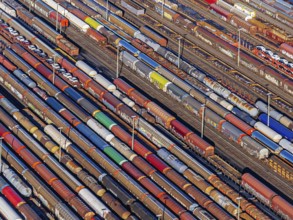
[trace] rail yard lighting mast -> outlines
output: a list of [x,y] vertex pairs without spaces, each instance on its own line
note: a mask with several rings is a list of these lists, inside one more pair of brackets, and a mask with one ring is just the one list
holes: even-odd
[[178,50],[178,64],[177,62],[178,66],[177,64],[178,70],[180,67],[180,63],[181,49],[181,44],[182,36],[179,36],[178,41],[179,39]]
[[267,125],[269,128],[270,122],[270,106],[271,96],[273,94],[269,92],[267,93],[268,99],[267,114]]
[[134,138],[135,124],[136,116],[132,116],[132,120],[133,124],[132,129],[132,150],[134,150]]
[[108,20],[108,15],[109,11],[108,13],[109,9],[109,2],[108,1],[110,0],[107,0],[106,3],[106,20]]
[[61,162],[62,152],[62,146],[61,148],[62,142],[61,144],[62,140],[62,137],[61,139],[62,133],[61,132],[63,128],[64,127],[58,127],[59,131],[60,139],[59,148],[60,146],[59,151],[59,162]]
[[57,8],[56,12],[57,10],[56,21],[56,31],[58,31],[58,20],[59,12],[58,11],[59,3],[57,3]]
[[119,60],[120,48],[121,47],[117,46],[117,62],[116,60],[117,64],[116,73],[116,78],[119,78]]
[[164,8],[165,0],[163,0],[162,3],[162,18],[164,18]]
[[202,119],[201,126],[201,138],[203,138],[204,134],[204,126],[205,112],[206,107],[205,104],[200,105],[203,107]]
[[54,53],[53,58],[54,62],[53,69],[53,80],[52,81],[54,86],[55,84],[55,56],[56,56]]
[[241,60],[240,55],[241,40],[241,34],[240,34],[242,30],[243,30],[245,29],[242,28],[238,29],[238,50],[237,63],[238,67],[240,63],[240,58]]
[[238,204],[237,209],[237,220],[240,220],[240,202],[242,198],[243,197],[237,197],[236,199]]

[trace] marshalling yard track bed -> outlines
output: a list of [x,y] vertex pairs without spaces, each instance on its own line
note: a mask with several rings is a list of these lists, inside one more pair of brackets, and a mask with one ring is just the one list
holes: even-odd
[[[184,39],[194,44],[205,51],[210,51],[206,54],[211,55],[207,59],[200,56],[196,53],[194,49],[186,48],[182,49],[181,55],[187,60],[202,69],[206,72],[218,79],[221,78],[228,78],[231,82],[232,86],[236,91],[240,89],[244,91],[243,93],[248,94],[252,94],[255,98],[255,100],[260,99],[266,102],[267,100],[267,93],[260,93],[246,86],[243,86],[243,83],[231,75],[236,72],[247,77],[251,81],[255,82],[252,86],[256,84],[256,83],[262,86],[262,89],[269,89],[273,93],[272,100],[272,106],[281,111],[286,113],[291,117],[293,117],[292,105],[293,101],[293,97],[285,93],[282,89],[278,88],[269,82],[255,74],[250,70],[242,66],[237,66],[236,61],[223,55],[223,54],[215,50],[210,46],[197,39],[191,34],[185,30],[164,19],[156,13],[146,8],[146,14],[150,17],[158,21],[163,25],[174,31],[176,33],[181,33],[174,39],[164,33],[160,32],[163,36],[169,39],[168,44],[169,49],[174,51],[178,51],[178,41],[177,37],[184,36]],[[141,19],[137,19],[135,15],[125,12],[124,17],[129,21],[137,26],[151,25]],[[286,111],[278,105],[275,101],[279,100],[281,96],[288,106],[290,106],[290,110]],[[224,68],[219,68],[219,64],[223,64],[223,67],[227,67],[229,70],[225,72]],[[212,66],[210,65],[216,61],[217,66]],[[158,31],[155,26],[154,28]]]
[[[216,148],[216,154],[223,158],[240,172],[247,168],[248,163],[250,169],[262,178],[269,183],[273,183],[276,189],[282,189],[285,196],[292,200],[293,198],[293,178],[292,167],[286,164],[274,155],[270,160],[266,160],[262,162],[254,159],[243,152],[241,148],[219,135],[213,128],[206,126],[205,129],[205,136],[215,144]],[[120,76],[127,80],[129,82],[137,87],[154,100],[160,103],[164,103],[165,107],[171,110],[180,120],[185,122],[190,127],[192,127],[197,130],[200,130],[201,123],[199,119],[190,115],[190,113],[179,105],[174,105],[174,101],[170,100],[167,96],[157,89],[152,85],[139,77],[120,63]],[[65,32],[67,36],[71,38],[71,41],[78,42],[81,48],[81,55],[90,62],[90,64],[98,68],[101,68],[108,77],[112,79],[116,77],[116,55],[105,48],[99,47],[93,47],[93,43],[89,40],[85,41],[85,36],[70,26]],[[284,165],[282,169],[275,167],[275,172],[265,163],[274,163],[274,160]],[[239,172],[225,175],[237,177],[241,175]],[[279,174],[283,174],[284,179],[279,177],[281,176],[276,175],[277,169]],[[231,166],[229,170],[234,170]],[[221,171],[225,174],[225,170]]]

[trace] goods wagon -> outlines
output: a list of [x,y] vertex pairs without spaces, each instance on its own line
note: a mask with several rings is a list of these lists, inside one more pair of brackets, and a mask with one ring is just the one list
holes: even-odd
[[235,3],[234,6],[236,8],[247,14],[251,16],[252,18],[256,16],[256,14],[254,10],[240,3]]
[[242,28],[248,32],[254,35],[255,34],[257,33],[257,27],[242,19],[236,16],[234,16],[230,19],[230,23],[235,26],[239,28]]
[[7,4],[3,2],[1,2],[0,5],[0,9],[1,9],[13,17],[16,17],[16,13],[15,9],[11,7]]
[[256,46],[252,51],[253,53],[261,59],[265,61],[263,62],[269,63],[276,68],[282,73],[290,78],[292,78],[293,76],[293,63],[285,59],[280,57],[274,53],[270,50],[265,48],[262,46]]
[[86,33],[90,26],[83,21],[71,13],[63,7],[55,2],[56,1],[50,0],[43,1],[59,13],[65,16],[70,22],[72,24],[82,31],[82,32]]
[[[265,66],[259,61],[255,59],[242,50],[240,53],[241,58],[240,63],[241,65],[246,67],[252,71],[258,74],[263,78],[282,89],[287,93],[293,95],[293,82],[288,78],[282,74],[278,73],[270,67]],[[216,36],[211,33],[200,27],[197,27],[194,36],[198,38],[202,41],[208,44],[225,55],[235,60],[237,59],[237,55],[238,51],[236,47],[228,43]]]
[[[49,40],[54,43],[60,48],[70,55],[75,56],[79,54],[79,49],[60,34],[36,17],[34,16],[25,9],[21,7],[18,7],[17,12],[17,16],[18,16],[36,30],[44,36]],[[23,36],[16,34],[12,34],[15,32],[11,31],[7,31],[7,28],[11,28],[6,25],[2,26],[1,30],[5,36],[13,42],[21,42],[24,44],[28,44],[27,40],[31,40],[33,42],[34,38],[32,35],[28,34],[22,26],[18,23],[14,21],[10,20],[8,22],[19,30],[21,30],[21,33]],[[4,13],[0,16],[5,20],[9,19],[9,16]],[[13,0],[10,0],[11,3],[13,3]]]
[[104,27],[99,23],[80,10],[76,8],[70,4],[66,2],[62,2],[61,5],[67,10],[75,16],[83,21],[90,26],[86,32],[86,34],[101,46],[106,45],[107,41],[107,38],[98,32],[99,28],[100,29]]
[[293,219],[293,211],[292,213],[293,208],[292,204],[291,204],[271,189],[257,179],[249,173],[246,173],[242,175],[242,184],[241,182],[242,187],[255,196],[263,203],[271,208],[284,219],[288,220]]
[[[293,140],[293,131],[287,128],[279,122],[272,118],[270,118],[269,121],[269,127],[271,128],[278,133],[284,137],[288,140],[292,142]],[[258,119],[265,124],[267,124],[268,115],[264,113],[258,116]]]
[[[132,196],[127,192],[123,189],[112,179],[105,173],[95,164],[94,166],[89,164],[94,164],[86,155],[79,151],[75,151],[76,146],[73,145],[71,141],[64,137],[54,126],[50,125],[43,125],[44,131],[50,136],[57,142],[60,141],[60,146],[65,149],[71,152],[71,154],[74,150],[79,156],[90,163],[87,164],[91,166],[85,166],[87,170],[95,170],[94,174],[101,172],[98,176],[96,174],[95,177],[110,191],[111,191],[120,198],[123,198],[123,203],[129,206],[133,210],[134,208],[138,209],[133,211],[138,216],[143,219],[150,220],[154,218],[150,212],[146,212],[145,208],[138,204]],[[120,202],[103,189],[96,181],[91,180],[93,177],[86,175],[80,166],[79,166],[71,159],[70,163],[67,159],[70,159],[67,154],[63,152],[63,158],[67,157],[66,160],[61,160],[61,163],[65,164],[69,169],[73,168],[81,171],[81,175],[77,174],[96,194],[113,209],[118,215],[124,219],[131,218],[129,211],[122,206]],[[33,134],[38,140],[42,140],[42,144],[43,143],[47,149],[51,146],[47,143],[51,141],[39,129],[35,130],[36,127],[31,123],[28,123],[28,119],[18,111],[15,114],[13,113],[14,118],[22,124],[23,121],[26,122],[25,126],[26,130]],[[105,212],[104,213],[106,218],[117,219],[116,217],[110,216],[108,211],[104,205],[100,205],[101,210]],[[9,102],[6,98],[2,98],[0,101],[1,104]],[[61,96],[65,97],[55,89],[51,87],[53,91],[55,90],[58,94],[55,96]],[[10,112],[8,106],[9,105],[2,105],[6,110]],[[56,147],[54,143],[50,142],[55,147],[49,151],[56,151]],[[95,128],[100,131],[105,128],[95,126]],[[68,179],[70,181],[74,179],[74,177]],[[94,205],[95,199],[91,201]],[[89,121],[93,122],[91,118]],[[74,153],[72,156],[76,157]],[[53,101],[50,99],[50,103]],[[91,196],[89,193],[87,196]],[[47,86],[51,85],[45,84]]]
[[[113,159],[116,163],[120,165],[125,164],[121,167],[126,170],[126,161],[129,165],[129,163],[123,156],[119,155],[117,151],[111,150],[109,146],[105,146],[105,142],[101,141],[101,139],[91,133],[87,132],[89,130],[84,126],[79,123],[75,124],[73,121],[72,123],[77,129],[88,137],[92,141],[102,150]],[[84,106],[91,106],[90,102],[84,103],[87,101],[83,99],[80,100],[81,95],[70,88],[67,87],[65,93],[67,90],[69,95],[76,100],[79,100],[79,104],[80,103],[88,104]],[[190,214],[185,211],[183,214],[182,210],[181,206],[169,198],[169,201],[173,202],[166,205],[169,207],[174,207],[178,209],[180,208],[179,212],[183,219],[185,215],[187,220],[188,218],[193,219]],[[42,106],[46,106],[41,100],[34,96],[30,93],[25,95],[30,101],[35,99],[37,99],[36,103],[38,108],[42,108]],[[142,189],[137,183],[133,182],[131,186],[133,190],[136,194],[140,193],[140,195],[143,195],[147,192],[144,190],[142,192]],[[152,184],[146,184],[146,179],[141,183],[149,189],[157,189],[155,190],[149,190],[153,193],[160,193],[159,189],[156,185]],[[74,137],[74,141],[77,141],[79,143],[83,143],[84,148],[89,150],[89,146],[88,142],[83,142],[80,135]],[[155,202],[159,204],[156,200],[150,200],[145,201],[148,202],[152,208],[152,209],[157,211],[157,205],[151,205]],[[56,105],[56,103],[48,102],[56,110],[60,108],[60,105]],[[114,165],[114,170],[119,169],[117,166],[112,163],[104,167],[108,168],[112,164],[112,168]],[[97,152],[97,156],[96,158],[100,158],[101,152],[96,151],[99,151],[96,147],[94,153]],[[130,175],[141,175],[141,173],[135,170]],[[173,214],[170,213],[170,220],[171,219],[176,219]],[[62,83],[59,79],[55,79],[60,81],[55,85],[59,85],[62,87]],[[128,177],[122,182],[126,183],[126,179],[129,184],[130,177]],[[121,177],[124,178],[120,174],[117,178]],[[68,122],[72,120],[68,117]],[[57,123],[63,123],[64,120],[61,120],[62,121]],[[159,206],[159,209],[162,210],[162,207]],[[44,74],[44,70],[40,71]],[[65,117],[65,113],[61,114]],[[55,113],[55,118],[58,118]],[[104,160],[103,165],[106,161],[104,158]],[[64,126],[67,124],[61,124]],[[85,102],[80,102],[83,100]],[[111,102],[107,104],[112,104]],[[131,172],[130,170],[126,172]],[[96,110],[93,111],[97,112]],[[168,211],[167,214],[169,215]],[[8,81],[11,82],[13,81]],[[136,196],[139,197],[141,196]]]
[[256,122],[254,126],[255,129],[259,131],[272,140],[277,143],[282,139],[282,136],[276,132],[272,129],[267,126],[261,122]]
[[95,1],[91,0],[83,0],[82,2],[90,7],[96,11],[100,14],[107,20],[106,15],[107,15],[106,11],[107,5],[108,2],[108,8],[109,12],[110,12],[117,15],[122,17],[123,15],[123,11],[119,8],[110,2],[109,2],[105,0],[99,0]]
[[156,3],[164,4],[164,5],[173,10],[177,11],[178,9],[178,4],[172,2],[174,1],[170,0],[172,1],[166,0],[155,0]]
[[0,211],[3,216],[7,219],[22,219],[19,214],[18,214],[14,208],[13,209],[10,203],[8,203],[1,195],[0,200]]
[[[159,89],[163,90],[177,100],[183,102],[185,106],[189,106],[188,109],[193,112],[197,115],[201,115],[203,110],[200,103],[196,104],[191,102],[192,101],[187,101],[188,95],[184,94],[184,92],[168,80],[139,61],[128,53],[124,51],[120,54],[120,58],[124,64],[135,70],[141,77],[146,78],[151,82]],[[268,156],[268,150],[247,136],[240,130],[231,124],[227,122],[222,118],[213,112],[208,110],[206,111],[205,121],[228,137],[230,139],[238,143],[239,144],[252,155],[260,159],[264,158]],[[180,128],[172,127],[172,125],[174,118],[167,113],[161,110],[158,110],[158,106],[150,108],[151,103],[148,103],[146,107],[154,116],[160,115],[156,120],[164,126],[168,128],[171,126],[172,128],[172,132],[178,137],[184,140],[188,133],[182,133],[182,129],[186,131],[188,128]],[[194,145],[194,141],[189,142],[197,151],[204,155],[205,149],[201,148],[198,146]],[[248,133],[249,128],[244,128]],[[175,93],[178,96],[174,96]],[[232,119],[238,120],[236,118]]]
[[[282,32],[273,29],[260,21],[256,20],[253,16],[246,14],[244,12],[221,0],[218,0],[216,4],[220,7],[225,10],[227,10],[226,15],[229,11],[230,12],[234,14],[233,16],[235,20],[236,16],[248,22],[252,25],[256,27],[257,27],[258,33],[270,39],[275,42],[281,43],[286,42],[291,42],[292,38],[288,35]],[[275,9],[271,6],[261,1],[257,0],[252,0],[254,1],[249,1],[249,4],[254,4],[253,6],[262,11],[266,13],[267,12],[271,14],[271,16],[277,19],[282,20],[282,22],[287,24],[292,27],[293,27],[293,21],[292,16],[290,19],[290,16],[286,17],[282,12]],[[267,6],[269,7],[267,8],[271,8],[274,10],[263,9]],[[255,28],[253,28],[253,30],[252,34],[255,34]],[[265,33],[269,30],[269,34]],[[239,4],[243,5],[244,4],[238,3],[235,4]],[[258,4],[258,7],[254,6]],[[243,27],[246,28],[246,25]],[[213,6],[208,6],[211,7]]]
[[[0,177],[0,190],[1,192],[6,198],[14,207],[16,209],[27,219],[32,219],[41,220],[40,216],[38,216],[38,215],[24,199],[22,199],[18,192],[13,189],[8,182],[7,183],[3,177]],[[8,210],[5,210],[4,212],[6,217],[7,212],[8,213],[8,218],[6,219],[14,219],[15,216],[12,215],[11,217],[9,214],[10,214]],[[1,210],[1,213],[3,213],[3,210]],[[3,206],[2,209],[4,208]]]
[[121,6],[126,9],[132,13],[136,15],[141,15],[145,13],[145,9],[133,1],[131,0],[121,0]]
[[122,18],[116,15],[112,14],[110,14],[108,18],[109,21],[120,28],[128,34],[132,36],[134,36],[138,30],[138,29],[126,21]]
[[[293,130],[293,121],[289,118],[285,116],[279,112],[274,109],[275,108],[270,107],[270,111],[269,112],[271,117],[278,121],[285,126],[290,129]],[[257,101],[255,104],[257,108],[259,108],[262,112],[267,113],[268,113],[268,105],[261,101]]]
[[277,2],[271,5],[273,6],[273,7],[280,11],[281,11],[290,16],[291,14],[292,16],[293,12],[292,9],[285,6],[284,5]]
[[144,26],[140,27],[141,34],[142,33],[156,42],[162,46],[165,47],[167,46],[167,39],[155,31],[151,28],[147,26]]
[[217,0],[205,0],[205,2],[207,2],[209,4],[213,4],[217,2]]
[[[48,18],[55,24],[57,19],[59,25],[60,23],[61,27],[66,27],[70,24],[69,23],[68,19],[63,16],[63,14],[58,13],[58,17],[56,10],[55,10],[51,7],[45,3],[41,0],[35,0],[37,1],[29,0],[19,0],[23,3],[28,7],[32,7],[33,8],[44,16]],[[12,0],[7,0],[7,2],[10,2]]]
[[282,139],[279,143],[279,145],[283,147],[285,149],[292,154],[293,154],[293,143],[285,139]]
[[291,45],[284,43],[282,44],[281,44],[279,48],[282,54],[286,55],[288,57],[293,60],[293,47]]
[[213,11],[218,14],[221,15],[221,18],[226,21],[230,21],[231,17],[235,16],[234,15],[228,11],[215,4],[211,4],[210,6],[210,10]]

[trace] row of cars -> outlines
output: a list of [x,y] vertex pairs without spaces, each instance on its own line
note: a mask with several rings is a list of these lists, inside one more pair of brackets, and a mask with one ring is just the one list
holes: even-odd
[[[122,47],[128,50],[129,51],[130,51],[134,54],[135,54],[136,57],[137,55],[139,59],[140,55],[140,52],[135,50],[133,47],[126,42],[122,40],[122,41],[119,42],[119,47]],[[158,69],[158,64],[157,64],[153,62],[150,62],[152,63],[148,63],[155,69]],[[135,30],[130,30],[130,27],[128,27],[127,31],[130,33],[137,33],[138,31],[134,29]],[[272,150],[277,153],[277,150],[272,147],[271,148]],[[235,123],[236,125],[239,123]],[[149,61],[148,59],[146,62]],[[286,152],[285,150],[284,154]],[[155,66],[153,65],[155,64]],[[173,79],[172,81],[174,81]],[[186,89],[185,90],[186,92]],[[290,158],[289,159],[290,161]]]
[[[4,32],[2,32],[3,34],[7,31],[9,32],[11,36],[9,38],[13,37],[14,39],[15,37],[16,41],[25,45],[28,45],[28,49],[29,49],[35,53],[39,56],[43,58],[47,57],[47,55],[43,50],[38,47],[34,45],[30,45],[30,41],[25,38],[24,36],[18,34],[20,33],[17,31],[2,20],[3,21],[0,21],[1,28]],[[53,66],[53,68],[57,71],[55,72],[59,74],[63,77],[67,80],[68,80],[76,86],[78,86],[78,80],[77,78],[72,76],[71,74],[67,72],[57,64],[56,64],[52,58],[47,60],[48,63]],[[8,35],[4,35],[7,37],[8,37]]]
[[286,72],[288,76],[292,78],[293,76],[293,62],[289,61],[268,49],[263,46],[259,45],[261,46],[256,46],[254,50],[253,51],[256,55],[266,61],[269,61],[270,64]]

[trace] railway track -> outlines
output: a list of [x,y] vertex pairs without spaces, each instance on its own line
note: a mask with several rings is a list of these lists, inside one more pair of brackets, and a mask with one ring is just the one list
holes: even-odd
[[[268,22],[273,25],[280,28],[280,29],[285,30],[287,34],[293,35],[293,29],[289,27],[285,24],[271,17],[270,16],[263,13],[258,10],[255,9],[256,14],[256,18],[257,17],[263,20]],[[238,3],[238,2],[247,6],[247,7],[254,8],[248,4],[247,4],[243,1],[233,0],[234,3]]]
[[[220,137],[218,133],[217,133],[207,126],[205,132],[207,138],[215,143],[216,149],[220,156],[229,155],[228,162],[242,172],[250,163],[250,168],[260,175],[264,179],[268,182],[273,183],[276,188],[283,189],[284,194],[286,194],[289,199],[293,199],[293,185],[290,181],[277,177],[274,171],[261,162],[247,156],[239,147],[235,147],[233,143],[229,142],[224,138]],[[92,66],[98,67],[105,66],[103,69],[109,78],[115,78],[116,63],[114,57],[109,54],[106,50],[99,47],[93,48],[91,41],[83,41],[84,38],[82,34],[77,34],[74,29],[68,27],[66,34],[73,40],[80,42],[80,46],[84,49],[81,50],[81,55],[91,62]],[[155,100],[157,100],[173,111],[182,121],[188,122],[187,124],[197,130],[200,130],[200,123],[198,119],[194,117],[194,123],[190,123],[190,113],[178,105],[173,105],[175,103],[148,83],[138,77],[130,71],[125,66],[120,66],[121,74],[123,76],[136,85]],[[98,65],[97,61],[101,62]]]
[[[234,60],[225,57],[225,62],[220,61],[218,64],[217,60],[222,58],[224,56],[218,51],[214,51],[212,47],[203,43],[184,30],[176,26],[172,23],[163,19],[163,22],[159,15],[154,12],[147,10],[147,14],[151,17],[162,22],[162,24],[166,26],[172,30],[177,33],[181,33],[184,38],[190,42],[197,44],[197,48],[202,48],[206,51],[213,51],[213,53],[205,53],[209,55],[208,59],[202,57],[202,53],[195,48],[184,48],[181,53],[189,62],[194,64],[218,79],[221,78],[228,78],[232,81],[231,85],[236,91],[238,87],[239,88],[243,89],[244,93],[242,94],[250,94],[256,97],[254,100],[250,100],[252,103],[259,99],[263,100],[265,103],[267,100],[267,93],[260,93],[259,87],[263,90],[269,89],[276,96],[272,96],[272,106],[273,106],[280,111],[293,117],[292,104],[293,98],[286,94],[280,89],[273,86],[269,86],[268,81],[258,77],[258,75],[250,74],[248,73],[251,71],[246,68],[237,66]],[[244,72],[249,80],[264,85],[264,86],[249,88],[248,86],[243,85],[243,82],[239,80],[236,76],[238,74],[243,75]],[[134,24],[138,26],[144,25],[146,24],[151,25],[144,21],[138,19],[133,15],[131,13],[125,12],[124,17]],[[178,40],[174,39],[162,32],[160,33],[169,39],[168,47],[174,51],[178,51]],[[284,98],[286,101],[283,100],[282,102],[289,106],[289,109],[285,109],[279,106],[280,97]],[[224,77],[222,73],[226,71],[223,68],[219,73],[219,63],[229,68]],[[160,30],[153,26],[158,32]],[[215,66],[211,66],[212,62]]]
[[[75,36],[76,40],[77,38],[79,43],[85,41],[85,45],[82,47],[86,49],[82,51],[82,55],[86,56],[90,56],[93,60],[91,61],[96,65],[98,60],[97,56],[103,59],[103,66],[108,66],[108,68],[115,69],[115,62],[113,58],[115,58],[115,49],[113,55],[105,47],[99,50],[99,46],[95,48],[92,40],[88,40],[84,35],[74,29],[69,31],[75,30],[71,34]],[[144,82],[142,79],[136,77],[136,79],[130,79],[135,76],[131,71],[130,71],[125,67],[121,64],[121,72],[123,77],[125,76],[133,82],[136,82],[141,85],[144,83],[144,87],[149,87],[145,89],[150,95],[152,91],[155,95],[162,96],[157,99],[162,99],[165,104],[167,98],[156,90],[153,86],[149,86],[149,83]],[[210,161],[214,164],[219,168],[223,168],[225,173],[226,171],[232,174],[230,177],[238,183],[240,178],[242,174],[227,163],[222,160],[216,160],[221,159],[216,156],[213,156]],[[229,149],[233,152],[232,155],[233,161],[237,155],[241,149],[237,150],[237,146],[236,146],[220,136],[215,141],[215,146],[225,144],[229,145]],[[206,127],[209,136],[211,137],[215,136],[215,131],[209,126]],[[174,114],[179,114],[178,111],[181,112],[183,108],[180,106],[174,106]],[[234,161],[236,165],[232,164],[238,169],[242,171],[244,169],[239,167],[240,165],[244,167],[244,163],[238,164],[238,162]],[[185,111],[182,116],[178,116],[181,118],[190,118],[189,112]],[[276,176],[272,173],[267,174],[272,181],[275,181],[274,177]],[[260,163],[254,170],[259,170],[264,169]],[[196,118],[194,119],[196,126],[200,126],[200,121]],[[226,158],[228,162],[231,163],[230,158]],[[292,192],[286,192],[290,197]],[[284,186],[277,185],[278,188],[283,187],[284,190]],[[221,155],[221,150],[218,151],[219,155]],[[244,158],[245,154],[239,155]],[[226,156],[226,152],[222,154]],[[106,60],[104,59],[106,54]],[[171,103],[167,104],[171,106]],[[90,51],[90,53],[86,52]],[[113,78],[113,76],[110,77]],[[254,158],[251,159],[254,160]],[[287,189],[287,183],[286,188]]]
[[[223,60],[224,63],[235,70],[236,70],[243,74],[255,82],[256,82],[263,86],[267,85],[269,82],[263,79],[256,75],[250,74],[250,70],[246,68],[241,66],[237,66],[235,60],[233,60],[227,57],[223,58],[223,54],[218,51],[216,51],[210,46],[206,44],[204,44],[199,40],[194,37],[194,36],[180,28],[176,26],[172,23],[166,20],[161,18],[159,15],[154,12],[150,10],[147,10],[147,15],[148,15],[157,20],[161,22],[169,28],[174,30],[177,33],[181,33],[181,35],[185,35],[186,34],[185,38],[199,47],[207,51],[215,57],[220,60]],[[293,98],[288,95],[284,95],[284,91],[274,86],[269,86],[269,90],[278,96],[286,100],[290,103],[292,103],[293,102]],[[178,45],[177,47],[178,43],[177,41],[173,41],[176,45],[177,46],[175,51],[177,51]],[[192,58],[193,53],[186,57],[188,58]],[[184,50],[182,53],[183,57],[184,55]],[[190,61],[195,61],[195,58]]]
[[[189,7],[198,12],[206,18],[209,19],[214,20],[220,25],[226,28],[230,33],[238,35],[238,28],[227,22],[221,19],[220,19],[215,15],[211,13],[210,12],[207,8],[202,6],[203,5],[192,4],[190,1],[186,0],[180,0],[180,3]],[[275,50],[280,56],[282,56],[281,53],[280,54],[277,50],[279,49],[274,45],[269,43],[263,39],[259,38],[256,39],[255,36],[252,36],[248,33],[242,31],[241,34],[241,39],[244,39],[256,46],[257,45],[262,45],[271,50]]]

